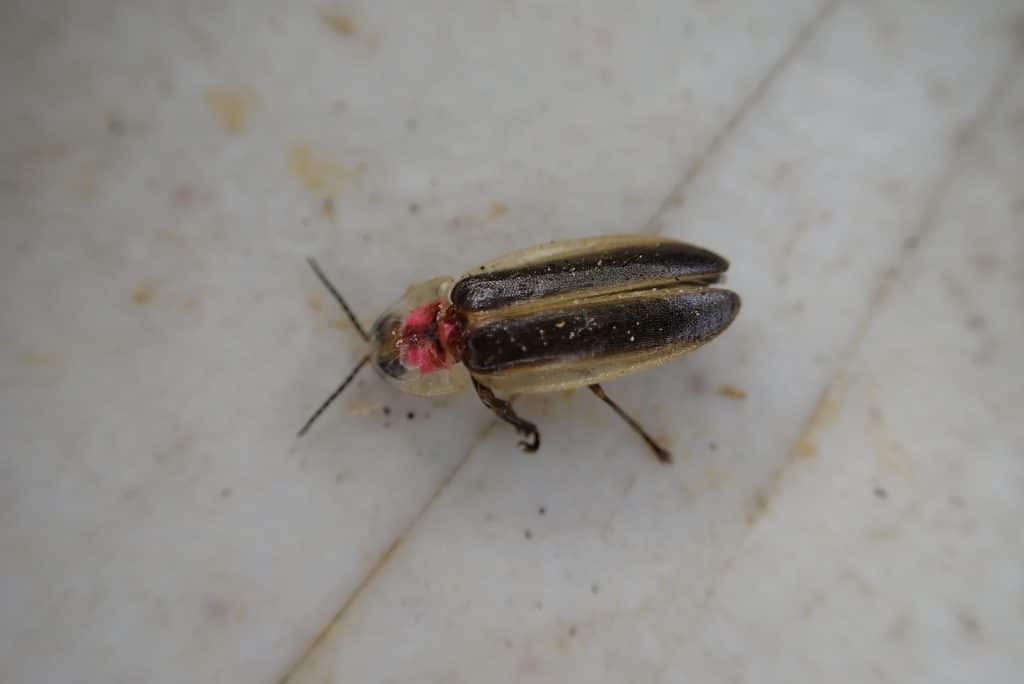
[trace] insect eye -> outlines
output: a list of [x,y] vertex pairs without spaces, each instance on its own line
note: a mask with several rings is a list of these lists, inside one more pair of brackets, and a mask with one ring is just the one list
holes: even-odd
[[393,378],[399,379],[406,373],[406,369],[400,360],[397,356],[384,356],[378,357],[377,363],[377,367],[386,375]]

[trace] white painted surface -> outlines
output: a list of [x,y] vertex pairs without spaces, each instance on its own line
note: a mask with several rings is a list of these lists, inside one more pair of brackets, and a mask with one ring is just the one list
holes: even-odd
[[[58,2],[9,2],[0,12],[1,141],[0,206],[0,676],[5,681],[381,681],[1011,681],[1024,665],[1024,556],[1020,358],[1013,354],[1024,325],[1024,168],[1015,152],[1024,146],[1024,10],[1018,2],[780,3],[484,3]],[[293,432],[359,355],[361,345],[302,262],[315,254],[367,322],[411,283],[547,239],[646,229],[704,244],[731,258],[730,285],[744,296],[744,309],[730,333],[678,364],[607,386],[677,452],[677,465],[663,469],[590,394],[521,399],[517,406],[542,427],[544,450],[527,458],[470,395],[435,403],[399,396],[368,373],[301,443]]]

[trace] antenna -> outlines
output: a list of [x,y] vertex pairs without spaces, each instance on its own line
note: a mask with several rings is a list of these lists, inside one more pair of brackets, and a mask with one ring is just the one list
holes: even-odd
[[369,337],[342,296],[329,280],[324,274],[315,260],[311,257],[307,257],[307,261],[318,278],[325,287],[334,297],[364,341],[369,341]]
[[297,434],[297,438],[301,438],[310,428],[317,419],[326,409],[344,390],[350,383],[361,369],[369,360],[369,353],[362,358],[338,387],[320,406],[307,421]]
[[[322,271],[316,261],[311,257],[307,257],[307,261],[318,278],[328,291],[332,294],[364,341],[369,342],[369,337],[342,296]],[[369,361],[370,355],[364,355],[337,388],[318,408],[298,432],[297,438],[301,438],[328,407],[344,390],[351,382],[364,365]]]

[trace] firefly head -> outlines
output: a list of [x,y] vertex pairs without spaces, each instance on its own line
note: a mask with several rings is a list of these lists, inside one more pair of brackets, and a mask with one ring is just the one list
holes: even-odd
[[390,382],[403,391],[411,394],[425,396],[453,393],[461,390],[469,383],[468,373],[458,361],[458,352],[462,326],[451,310],[448,296],[454,281],[447,277],[440,277],[409,288],[400,300],[381,315],[370,332],[373,366]]

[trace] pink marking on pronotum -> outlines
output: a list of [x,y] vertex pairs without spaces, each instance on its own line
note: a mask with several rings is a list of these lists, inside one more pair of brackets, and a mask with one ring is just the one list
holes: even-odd
[[430,327],[436,323],[437,316],[441,306],[441,301],[435,301],[416,308],[407,316],[402,334],[426,332]]
[[[406,318],[399,343],[402,349],[402,363],[409,368],[415,368],[424,374],[452,367],[451,360],[445,350],[444,340],[446,336],[444,329],[440,330],[438,321],[443,304],[439,299],[416,308]],[[452,335],[450,329],[446,335]]]
[[408,347],[405,351],[403,362],[410,366],[417,368],[420,372],[425,374],[439,370],[449,368],[451,364],[434,344],[428,341],[423,343],[415,344]]

